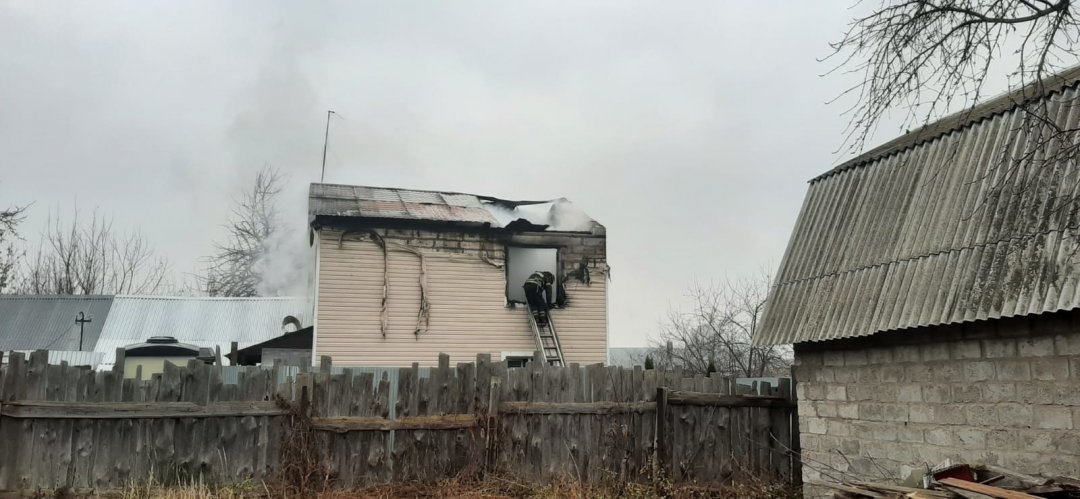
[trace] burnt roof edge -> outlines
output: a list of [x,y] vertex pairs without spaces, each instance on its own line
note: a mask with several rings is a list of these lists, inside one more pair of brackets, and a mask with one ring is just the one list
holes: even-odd
[[1080,64],[1012,91],[1003,94],[942,118],[891,140],[859,155],[811,179],[810,184],[831,176],[897,153],[980,122],[1013,109],[1024,103],[1046,97],[1063,90],[1080,82]]
[[[412,192],[418,192],[443,195],[452,195],[471,196],[483,201],[514,207],[524,205],[531,205],[548,203],[562,201],[569,201],[564,197],[545,200],[510,200],[499,198],[492,196],[453,191],[440,191],[421,189],[364,185],[355,185],[320,182],[311,182],[309,185],[309,198],[313,196],[312,192],[316,185],[324,186],[345,187],[353,188],[356,187],[375,189]],[[326,197],[330,200],[335,198]]]
[[585,236],[606,237],[606,227],[598,222],[592,223],[600,229],[589,231],[567,231],[550,230],[538,231],[516,230],[495,226],[486,222],[445,221],[347,216],[331,215],[315,215],[309,217],[309,227],[315,230],[330,229],[364,230],[371,229],[414,229],[438,231],[452,231],[506,234],[552,235],[552,236],[581,237]]

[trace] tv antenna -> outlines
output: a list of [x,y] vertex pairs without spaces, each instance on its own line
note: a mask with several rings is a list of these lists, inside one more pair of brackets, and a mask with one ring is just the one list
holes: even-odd
[[328,142],[328,138],[330,119],[331,115],[338,114],[331,110],[327,110],[327,116],[326,129],[324,137],[324,147],[322,159],[322,167],[321,171],[320,182],[323,182],[325,178],[325,167],[327,148]]

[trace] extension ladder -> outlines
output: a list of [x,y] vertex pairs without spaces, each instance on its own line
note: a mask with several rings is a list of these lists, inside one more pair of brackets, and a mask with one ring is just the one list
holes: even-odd
[[[529,319],[534,335],[536,341],[537,349],[542,352],[549,365],[556,366],[565,366],[566,364],[555,326],[550,314],[550,309],[546,309],[542,311],[533,310],[531,306],[528,305]],[[538,317],[542,317],[543,321],[538,321]]]

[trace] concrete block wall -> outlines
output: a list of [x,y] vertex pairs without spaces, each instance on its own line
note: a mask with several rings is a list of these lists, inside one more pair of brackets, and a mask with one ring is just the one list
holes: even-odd
[[482,255],[491,262],[498,264],[505,263],[505,245],[547,246],[560,248],[560,258],[564,274],[570,274],[576,270],[582,261],[586,262],[594,278],[599,274],[607,271],[606,238],[605,234],[578,234],[556,233],[549,234],[537,233],[512,235],[508,236],[494,233],[460,231],[454,230],[439,231],[416,229],[374,229],[387,240],[419,249],[470,255]]
[[376,229],[386,240],[418,249],[472,255],[482,254],[494,261],[501,263],[505,257],[503,244],[495,240],[493,236],[460,231],[440,231],[409,229]]
[[[914,468],[922,468],[950,458],[960,462],[996,464],[1024,472],[1080,476],[1080,313],[1065,312],[1029,317],[983,321],[963,325],[923,328],[879,334],[871,337],[795,345],[795,358],[804,481],[861,478],[874,480],[903,478]],[[808,488],[808,496],[821,496],[821,491]]]

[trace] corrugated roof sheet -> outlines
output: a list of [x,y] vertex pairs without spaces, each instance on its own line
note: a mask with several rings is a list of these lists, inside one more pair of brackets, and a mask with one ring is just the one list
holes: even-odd
[[335,216],[386,219],[397,219],[486,224],[499,227],[498,220],[482,205],[479,196],[456,193],[447,193],[361,186],[353,186],[313,183],[310,188],[309,214],[315,216]]
[[109,365],[115,361],[115,349],[143,341],[152,336],[172,336],[181,342],[209,348],[220,347],[223,355],[228,353],[232,341],[238,342],[239,349],[283,334],[282,321],[287,315],[295,316],[304,327],[312,324],[312,306],[308,299],[300,297],[247,298],[154,297],[140,296],[116,296],[107,320],[94,349],[104,354],[102,364]]
[[1058,74],[1045,77],[1042,82],[1036,82],[987,100],[976,105],[914,130],[863,153],[841,164],[818,177],[819,178],[834,174],[904,150],[926,141],[932,140],[944,134],[961,129],[983,120],[1011,110],[1021,102],[1030,102],[1060,91],[1080,81],[1080,65],[1062,71]]
[[[1074,162],[1029,167],[1009,178],[996,166],[1006,146],[1020,153],[1043,148],[1019,128],[1025,111],[997,106],[990,115],[957,127],[940,125],[936,136],[887,149],[812,180],[769,299],[756,342],[776,344],[865,336],[881,331],[1055,311],[1080,307],[1077,259],[1080,207],[1061,201],[1074,198],[1080,169]],[[1080,97],[1075,86],[1058,86],[1044,98],[1061,125],[1075,129],[1080,123]]]
[[76,295],[57,296],[45,295],[0,295],[0,350],[33,350],[38,349],[79,350],[79,327],[75,321],[80,311],[91,321],[83,325],[83,350],[91,350],[97,340],[113,300],[112,296]]
[[593,232],[604,228],[564,199],[544,201],[509,201],[487,196],[459,193],[331,184],[312,183],[309,192],[309,216],[314,217],[332,217],[440,222],[500,228],[521,217],[539,225],[550,225],[549,230],[577,232]]

